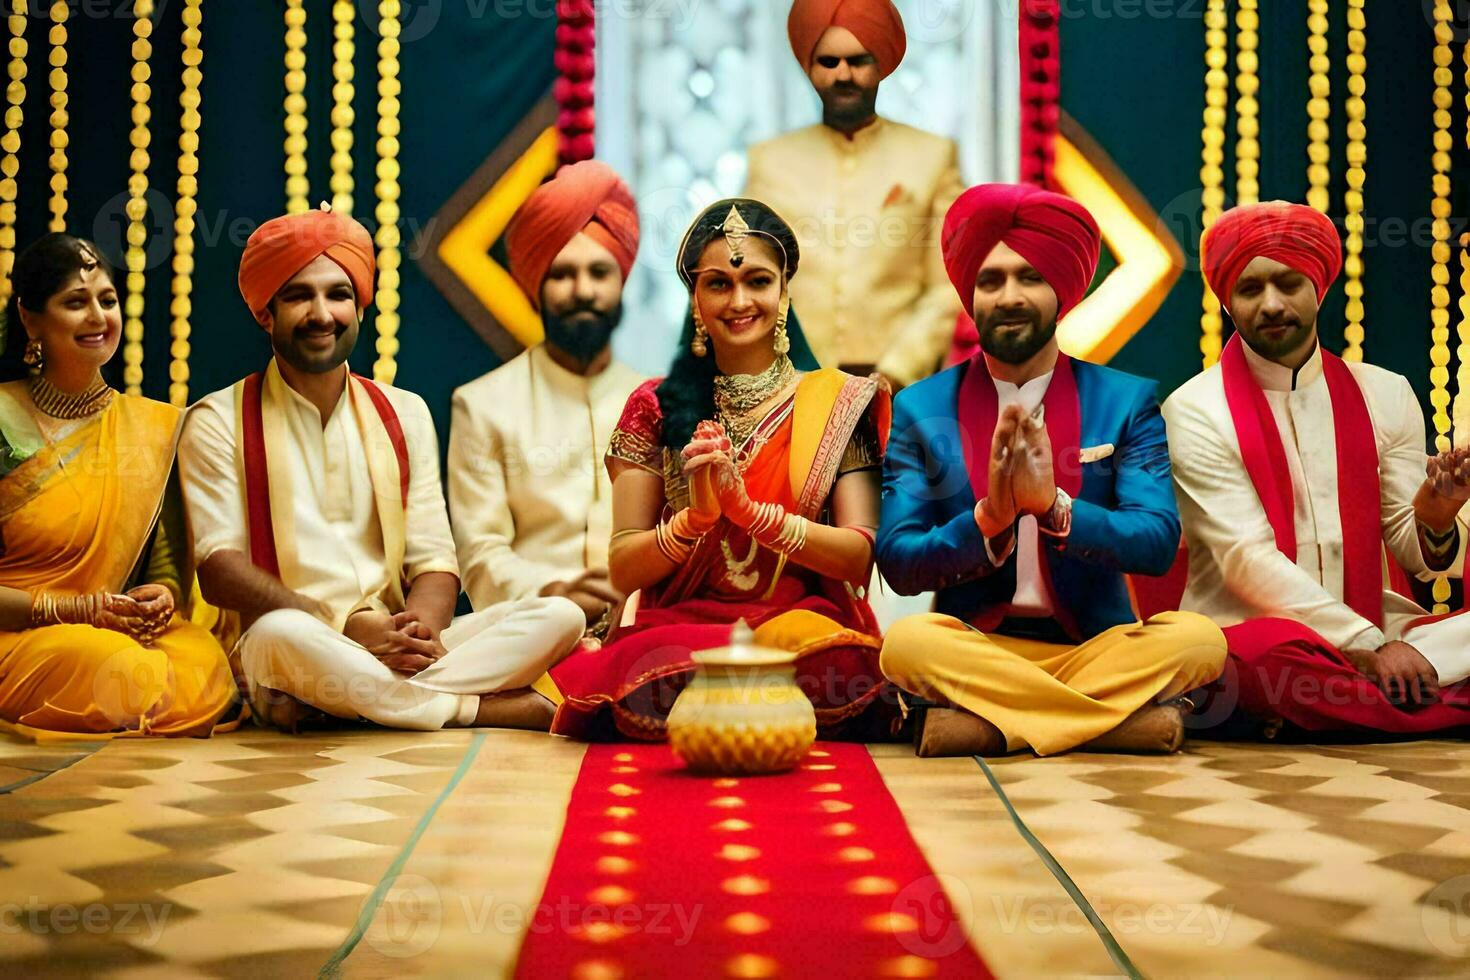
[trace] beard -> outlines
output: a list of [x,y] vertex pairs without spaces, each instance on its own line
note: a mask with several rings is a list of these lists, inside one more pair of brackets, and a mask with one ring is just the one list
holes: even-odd
[[560,316],[543,309],[543,323],[546,343],[558,349],[585,367],[593,361],[607,346],[613,332],[622,320],[623,308],[620,303],[609,311],[602,311],[590,306],[576,306]]
[[[823,106],[823,121],[827,126],[845,132],[853,130],[870,120],[875,115],[877,88],[865,89],[851,82],[836,82],[826,89],[818,90]],[[855,94],[857,98],[849,97]]]
[[1056,321],[1043,325],[1033,313],[1021,314],[1012,312],[1004,314],[991,313],[978,328],[980,346],[985,353],[1006,364],[1020,364],[1030,359],[1051,341],[1056,331]]
[[[1249,331],[1237,329],[1243,339],[1256,353],[1269,360],[1277,360],[1297,350],[1311,338],[1313,324],[1302,324],[1295,316],[1284,320],[1274,321],[1261,321],[1252,326]],[[1287,328],[1275,336],[1264,334],[1264,330],[1279,326]]]
[[272,331],[272,342],[273,352],[291,367],[301,372],[311,374],[324,374],[332,372],[346,362],[355,345],[361,323],[355,321],[350,324],[336,324],[336,341],[332,348],[324,351],[305,348],[302,343],[304,336],[311,328],[304,326],[285,331]]

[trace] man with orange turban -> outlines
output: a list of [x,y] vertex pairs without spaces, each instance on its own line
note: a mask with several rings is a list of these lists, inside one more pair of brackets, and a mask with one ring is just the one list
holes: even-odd
[[1184,739],[1183,709],[1177,699],[1218,676],[1226,653],[1221,631],[1202,615],[1172,611],[1139,624],[1131,604],[1125,573],[1161,574],[1177,553],[1179,527],[1155,382],[1070,358],[1058,350],[1055,326],[1086,294],[1099,258],[1100,232],[1089,211],[1068,197],[1023,185],[983,185],[962,193],[946,217],[942,235],[944,262],[961,303],[977,324],[981,350],[969,361],[903,390],[895,401],[892,439],[886,456],[877,559],[886,580],[903,595],[936,590],[935,613],[902,619],[887,632],[881,656],[882,671],[896,685],[929,701],[914,728],[920,756],[1000,753],[1027,747],[1044,755],[1080,748],[1101,751],[1174,751]]
[[607,551],[612,529],[612,489],[601,460],[629,395],[645,378],[611,357],[610,338],[622,315],[622,291],[639,246],[639,221],[633,197],[621,178],[603,162],[583,161],[563,168],[526,199],[505,234],[511,273],[542,317],[546,340],[455,391],[448,461],[449,502],[466,591],[475,609],[533,596],[566,596],[582,609],[588,626],[605,632],[622,597],[612,586],[607,574]]
[[822,101],[823,121],[750,147],[745,195],[768,203],[796,230],[803,254],[803,274],[791,284],[791,299],[817,359],[825,366],[840,366],[863,373],[875,368],[899,386],[932,374],[941,363],[954,332],[958,307],[947,285],[936,236],[946,210],[962,188],[955,141],[879,117],[875,108],[879,83],[898,67],[906,48],[903,22],[891,0],[795,0],[787,21],[792,51]]
[[375,263],[371,235],[353,219],[326,209],[269,220],[250,237],[240,263],[239,286],[248,309],[270,338],[274,356],[265,370],[204,398],[190,411],[178,453],[202,594],[211,604],[238,616],[243,630],[233,657],[261,721],[289,727],[317,713],[430,731],[449,725],[547,726],[552,704],[529,686],[573,648],[585,628],[581,611],[567,599],[535,597],[452,619],[460,589],[457,563],[439,478],[437,441],[428,408],[416,394],[352,374],[346,364],[373,293]]
[[1201,725],[1230,721],[1235,728],[1273,731],[1283,723],[1310,732],[1341,730],[1422,733],[1470,724],[1470,616],[1431,617],[1411,599],[1405,572],[1426,581],[1434,574],[1463,574],[1466,535],[1457,517],[1470,490],[1464,449],[1426,460],[1423,413],[1408,379],[1372,365],[1347,361],[1321,348],[1318,332],[1318,309],[1343,265],[1338,232],[1328,217],[1305,205],[1273,202],[1233,208],[1202,239],[1203,274],[1237,330],[1216,364],[1180,387],[1164,406],[1190,568],[1182,608],[1205,613],[1225,629],[1231,657],[1199,718]]

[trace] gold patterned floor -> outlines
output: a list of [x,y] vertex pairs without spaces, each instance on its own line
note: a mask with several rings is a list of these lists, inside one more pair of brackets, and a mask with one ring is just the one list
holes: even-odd
[[[508,974],[543,885],[582,747],[549,736],[504,732],[400,733],[365,729],[292,738],[253,730],[209,740],[133,740],[47,747],[0,740],[0,977],[496,976]],[[1470,974],[1470,744],[1421,742],[1384,746],[1263,746],[1199,743],[1172,759],[1086,755],[995,760],[917,760],[903,746],[874,746],[878,765],[975,944],[998,976],[1441,976]]]

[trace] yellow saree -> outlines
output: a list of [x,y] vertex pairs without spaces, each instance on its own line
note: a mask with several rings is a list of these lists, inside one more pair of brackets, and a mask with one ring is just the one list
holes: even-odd
[[[169,404],[118,394],[104,411],[51,442],[40,436],[24,382],[0,387],[0,412],[9,444],[32,443],[41,447],[0,479],[0,585],[24,591],[78,594],[100,591],[118,593],[142,581],[164,583],[182,603],[192,578],[186,559],[189,550],[176,509],[164,514],[182,412]],[[0,727],[37,740],[126,735],[207,735],[231,702],[235,688],[223,650],[208,632],[177,615],[152,647],[143,647],[125,634],[84,625],[56,625],[0,634]]]

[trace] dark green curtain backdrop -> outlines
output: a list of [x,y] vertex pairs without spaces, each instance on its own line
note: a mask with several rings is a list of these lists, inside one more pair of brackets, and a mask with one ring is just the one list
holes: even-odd
[[[1064,0],[1063,8],[1079,14],[1062,20],[1063,107],[1090,131],[1141,190],[1184,249],[1189,264],[1159,313],[1111,363],[1122,369],[1160,378],[1167,393],[1199,369],[1201,279],[1198,270],[1198,246],[1204,55],[1203,0]],[[1365,195],[1365,359],[1409,376],[1429,413],[1433,70],[1432,3],[1415,0],[1367,0],[1367,155]],[[1261,8],[1261,197],[1306,201],[1308,65],[1306,4],[1301,0],[1263,0]],[[1341,228],[1346,120],[1341,107],[1347,92],[1345,3],[1334,2],[1329,40],[1332,58],[1333,148],[1332,215]],[[1461,3],[1455,51],[1454,235],[1470,230],[1470,157],[1465,148],[1463,47],[1468,6]],[[1327,297],[1319,321],[1326,347],[1341,352],[1343,340],[1341,283]],[[1234,194],[1234,96],[1232,88],[1225,161],[1227,205]],[[1452,285],[1451,348],[1457,346],[1458,288]],[[1458,282],[1458,250],[1451,277]],[[1148,16],[1167,9],[1172,16]]]
[[[451,388],[495,366],[497,360],[424,278],[413,259],[432,216],[549,86],[555,24],[551,0],[405,0],[402,66],[403,304],[398,384],[422,392],[444,428]],[[1063,25],[1063,102],[1139,187],[1182,244],[1192,264],[1152,323],[1114,361],[1121,368],[1158,377],[1168,392],[1198,369],[1199,297],[1197,254],[1204,0],[1065,0]],[[234,277],[243,241],[258,223],[283,211],[283,3],[279,0],[205,0],[203,115],[191,390],[197,398],[264,364],[269,348],[238,297]],[[1432,28],[1420,0],[1368,0],[1367,359],[1408,375],[1428,404]],[[70,228],[95,239],[121,264],[128,161],[131,1],[75,0],[70,25]],[[156,0],[152,134],[153,225],[147,297],[146,392],[167,395],[170,260],[177,156],[181,0]],[[1272,0],[1262,4],[1262,196],[1304,199],[1306,159],[1307,37],[1304,0]],[[18,207],[22,244],[44,230],[47,213],[47,3],[35,0]],[[372,227],[376,123],[376,1],[361,0],[357,36],[356,213]],[[312,202],[329,198],[330,2],[307,0]],[[1462,31],[1456,49],[1456,216],[1470,212],[1470,161],[1464,148]],[[1342,158],[1345,28],[1340,4],[1332,19],[1335,157]],[[1330,347],[1341,347],[1341,288],[1323,310],[1323,332]],[[371,314],[353,366],[369,373],[374,356]],[[1334,164],[1334,208],[1340,212],[1344,168]],[[1233,163],[1227,142],[1227,186],[1233,190]]]
[[[497,365],[497,359],[424,277],[413,259],[435,213],[553,81],[554,8],[548,0],[499,0],[500,9],[521,12],[512,19],[496,19],[490,0],[404,0],[401,71],[403,283],[398,384],[424,394],[445,437],[451,389]],[[201,143],[190,394],[197,398],[265,365],[270,345],[243,305],[235,283],[240,251],[253,228],[284,210],[283,12],[282,0],[204,0]],[[71,117],[69,231],[96,238],[112,262],[122,266],[129,173],[131,0],[75,0],[69,25]],[[151,197],[145,357],[145,393],[166,399],[168,387],[170,287],[179,110],[182,0],[155,0]],[[47,4],[34,0],[21,164],[18,238],[22,245],[45,231],[48,218]],[[377,104],[377,0],[360,0],[356,54],[355,215],[374,229]],[[308,0],[309,164],[312,203],[330,199],[331,3]],[[356,370],[371,374],[375,336],[371,311],[352,363]]]

